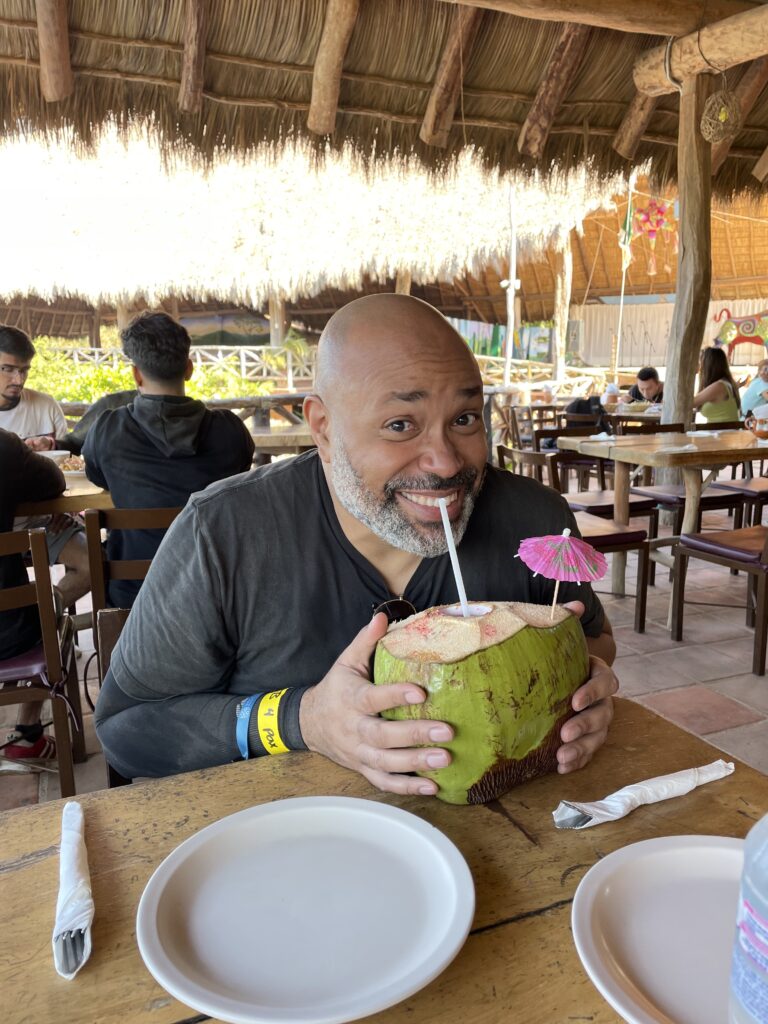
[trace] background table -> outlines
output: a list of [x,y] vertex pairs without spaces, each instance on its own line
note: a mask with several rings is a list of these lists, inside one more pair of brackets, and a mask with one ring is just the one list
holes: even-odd
[[[579,832],[555,830],[551,813],[561,799],[592,800],[628,783],[716,760],[720,752],[639,705],[617,700],[617,715],[606,745],[588,768],[568,776],[550,775],[517,788],[490,805],[463,808],[432,799],[386,796],[373,790],[361,777],[308,752],[262,759],[82,796],[96,910],[93,958],[72,983],[56,976],[51,960],[51,934],[58,881],[58,849],[62,801],[0,813],[0,923],[4,936],[0,973],[4,1021],[39,1023],[169,1024],[205,1020],[167,995],[144,968],[135,943],[135,916],[140,895],[155,867],[183,840],[227,814],[275,798],[324,794],[371,798],[403,807],[435,825],[455,842],[467,860],[475,881],[477,902],[471,934],[455,961],[425,989],[393,1008],[368,1019],[373,1024],[498,1024],[502,1021],[548,1024],[576,1021],[613,1024],[619,1020],[587,978],[578,959],[570,932],[571,907],[576,887],[587,870],[609,852],[636,841],[664,835],[711,834],[741,837],[768,809],[768,778],[741,764],[731,776],[675,800],[641,808],[623,820]],[[254,951],[269,935],[254,922]]]
[[305,425],[301,424],[256,431],[251,433],[255,446],[254,464],[258,465],[268,463],[273,456],[284,454],[298,454],[315,447],[315,442],[310,431]]
[[110,509],[114,507],[110,493],[85,480],[83,484],[67,490],[59,497],[38,502],[22,503],[16,507],[15,514],[19,516],[31,516],[64,513],[79,513],[89,508],[104,509]]
[[[557,437],[557,447],[566,450],[570,450],[595,457],[613,460],[615,465],[614,486],[614,519],[621,524],[629,523],[629,509],[630,465],[638,465],[659,468],[681,468],[685,487],[685,510],[682,529],[683,533],[695,532],[702,488],[702,470],[716,468],[761,457],[761,453],[767,451],[748,430],[734,430],[712,435],[704,435],[696,432],[628,435],[602,440],[585,437]],[[625,594],[626,553],[618,552],[612,555],[612,591],[617,594]]]

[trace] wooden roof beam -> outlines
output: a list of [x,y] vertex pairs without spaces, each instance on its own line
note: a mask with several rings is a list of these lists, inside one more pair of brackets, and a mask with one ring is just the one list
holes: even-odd
[[706,72],[712,73],[713,67],[723,70],[748,61],[760,58],[768,54],[768,5],[762,5],[702,28],[674,41],[668,55],[671,74],[675,82],[671,82],[666,70],[667,45],[653,48],[637,59],[633,71],[634,82],[639,91],[651,96],[656,96],[675,91],[676,83]]
[[343,63],[359,9],[359,0],[328,0],[324,26],[314,66],[311,101],[307,119],[307,128],[320,136],[330,134],[334,132]]
[[653,97],[637,92],[626,111],[612,143],[612,148],[620,155],[628,160],[633,160],[637,147],[649,124],[658,102],[658,97]]
[[639,0],[518,0],[446,0],[448,2],[485,8],[533,20],[562,22],[587,25],[630,33],[679,36],[696,31],[701,24],[708,24],[760,6],[755,0],[710,0],[705,4],[698,0]]
[[[746,123],[746,119],[764,88],[768,82],[768,57],[764,57],[752,62],[739,82],[734,89],[735,94],[739,101],[742,118],[742,124]],[[725,160],[731,148],[734,137],[712,145],[712,175],[717,172]]]
[[202,108],[207,26],[208,19],[207,0],[186,0],[186,5],[183,32],[183,50],[181,79],[178,97],[178,108],[185,113],[198,114]]
[[763,183],[768,175],[768,146],[765,150],[751,171],[752,175]]
[[66,0],[37,0],[36,5],[41,91],[46,102],[54,102],[66,99],[74,90],[74,81],[70,59]]
[[568,90],[584,54],[590,29],[587,25],[565,24],[559,39],[517,140],[518,152],[537,161],[541,158],[558,109]]
[[471,7],[459,7],[444,48],[419,134],[424,143],[442,148],[446,147],[453,122],[456,105],[462,87],[465,69],[483,14],[481,10]]

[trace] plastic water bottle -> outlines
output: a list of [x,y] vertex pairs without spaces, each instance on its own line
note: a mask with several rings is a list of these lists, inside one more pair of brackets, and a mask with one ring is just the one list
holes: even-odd
[[744,862],[739,899],[736,933],[732,961],[728,1024],[768,1024],[768,814],[750,829],[745,843]]

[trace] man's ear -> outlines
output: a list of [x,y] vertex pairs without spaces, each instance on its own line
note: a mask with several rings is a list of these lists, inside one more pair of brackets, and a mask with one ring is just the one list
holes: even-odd
[[184,381],[189,381],[193,374],[194,370],[194,366],[190,358],[188,358],[184,376]]
[[143,378],[140,370],[136,365],[132,365],[131,368],[132,374],[137,387],[137,388],[141,388],[143,384]]
[[305,420],[316,444],[322,461],[326,463],[330,463],[331,444],[330,439],[330,413],[319,395],[311,394],[304,398],[303,409]]

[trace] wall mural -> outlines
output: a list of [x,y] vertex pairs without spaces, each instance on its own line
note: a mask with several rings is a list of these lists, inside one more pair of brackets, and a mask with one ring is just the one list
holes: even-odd
[[724,316],[726,317],[715,339],[715,345],[727,348],[727,354],[730,362],[734,349],[741,344],[754,344],[764,347],[768,347],[768,310],[742,317],[733,317],[729,309],[723,308],[713,318],[718,324]]

